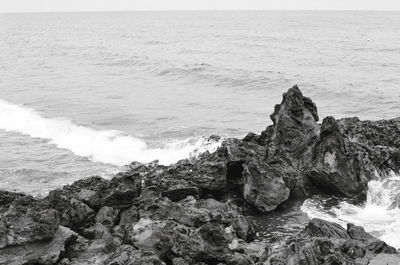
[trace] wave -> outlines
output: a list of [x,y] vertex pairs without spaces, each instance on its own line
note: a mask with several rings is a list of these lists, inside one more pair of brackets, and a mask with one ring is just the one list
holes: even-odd
[[45,139],[51,144],[55,145],[59,148],[68,149],[76,155],[88,158],[95,162],[100,162],[122,166],[135,161],[146,163],[158,160],[160,164],[168,165],[197,154],[204,151],[213,151],[220,145],[220,141],[216,141],[209,138],[191,138],[170,143],[160,148],[151,148],[142,140],[115,130],[97,130],[76,124],[64,118],[46,118],[42,116],[34,110],[29,108],[10,103],[4,100],[0,99],[0,129],[16,132],[33,137]]
[[168,81],[175,81],[191,83],[193,82],[206,84],[210,84],[214,86],[221,86],[237,88],[249,90],[262,90],[274,83],[286,84],[291,82],[283,73],[273,70],[251,71],[246,69],[238,68],[223,68],[203,62],[186,64],[177,64],[168,60],[163,60],[159,58],[154,58],[146,56],[130,55],[124,55],[112,53],[102,52],[92,58],[95,60],[103,59],[94,64],[109,67],[116,67],[121,68],[117,71],[134,71],[136,73],[140,72],[144,74],[149,74],[154,78],[168,79]]
[[305,201],[301,208],[310,218],[319,218],[338,223],[345,227],[347,223],[351,223],[363,226],[367,231],[391,245],[397,248],[400,248],[400,177],[392,172],[388,177],[378,180],[371,180],[368,184],[367,202],[363,205],[356,205],[342,200],[332,207],[327,200],[317,197],[312,198]]

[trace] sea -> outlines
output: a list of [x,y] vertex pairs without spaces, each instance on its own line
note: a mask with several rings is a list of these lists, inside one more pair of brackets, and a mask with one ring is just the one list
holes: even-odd
[[[297,83],[305,95],[312,98],[317,105],[320,117],[331,115],[337,118],[355,116],[369,120],[387,119],[400,116],[400,12],[332,11],[234,11],[172,12],[32,13],[0,14],[0,189],[23,192],[36,196],[45,196],[50,190],[92,175],[97,175],[109,178],[132,161],[149,162],[156,160],[167,165],[207,150],[214,151],[220,143],[207,138],[211,135],[226,137],[244,137],[249,131],[260,132],[271,123],[269,116],[285,91]],[[369,182],[368,201],[361,206],[342,201],[331,202],[332,198],[314,197],[303,203],[300,210],[310,218],[317,217],[345,224],[349,222],[364,226],[366,230],[400,248],[400,209],[388,209],[394,197],[400,192],[400,177],[393,174],[387,178]]]

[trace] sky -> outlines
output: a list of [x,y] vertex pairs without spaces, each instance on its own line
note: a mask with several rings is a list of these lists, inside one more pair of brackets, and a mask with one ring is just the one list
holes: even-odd
[[0,0],[0,13],[15,12],[60,12],[83,11],[119,11],[142,10],[289,10],[387,10],[400,10],[400,0]]

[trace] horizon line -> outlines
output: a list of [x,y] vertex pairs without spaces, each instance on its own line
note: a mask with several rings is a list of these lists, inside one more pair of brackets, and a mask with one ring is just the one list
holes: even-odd
[[55,13],[100,13],[135,12],[272,12],[276,11],[287,12],[293,11],[297,12],[302,11],[309,11],[337,12],[352,12],[356,11],[363,12],[399,12],[400,9],[338,9],[152,9],[145,9],[141,10],[136,10],[76,10],[60,11],[54,10],[46,11],[48,10],[38,11],[0,11],[0,14],[32,14]]

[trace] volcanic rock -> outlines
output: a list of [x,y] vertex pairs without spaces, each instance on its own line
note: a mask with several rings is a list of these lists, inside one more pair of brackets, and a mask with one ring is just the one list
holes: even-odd
[[15,200],[11,203],[8,208],[0,217],[0,249],[9,246],[16,246],[29,243],[48,240],[52,239],[58,228],[60,222],[58,212],[49,208],[47,202],[36,200],[29,196],[25,196],[21,197],[17,195]]
[[77,234],[65,227],[59,226],[52,239],[43,241],[38,241],[34,243],[31,243],[0,249],[0,264],[9,265],[34,264],[56,264],[60,258],[61,254],[65,251],[65,246],[75,241],[77,237]]

